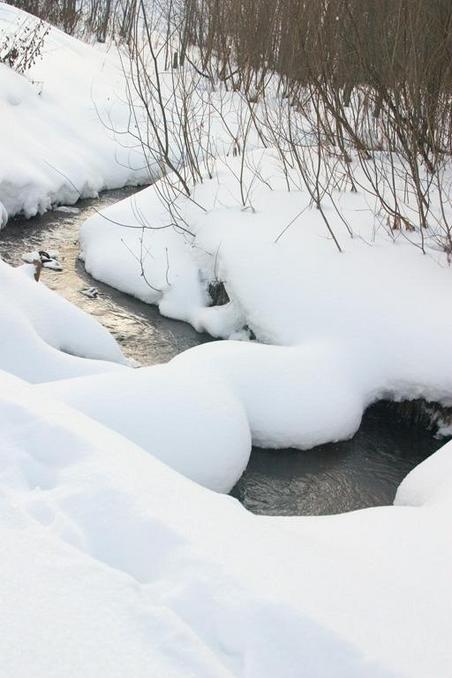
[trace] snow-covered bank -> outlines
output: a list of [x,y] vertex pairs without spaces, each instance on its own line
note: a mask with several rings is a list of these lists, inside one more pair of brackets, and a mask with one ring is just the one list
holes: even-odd
[[64,380],[37,387],[37,392],[56,397],[125,436],[188,477],[214,490],[228,492],[236,484],[248,464],[252,441],[262,447],[296,447],[304,449],[326,442],[346,438],[359,427],[364,404],[356,397],[353,385],[334,363],[335,353],[318,346],[288,348],[252,345],[240,342],[216,342],[186,351],[166,365],[123,373]]
[[52,396],[67,403],[121,434],[187,477],[213,490],[221,492],[229,492],[246,469],[251,450],[251,434],[244,406],[227,385],[210,370],[198,370],[196,366],[171,364],[121,372],[118,380],[115,374],[106,374],[100,379],[81,378],[37,386],[37,393]]
[[[243,184],[251,187],[249,208],[240,207],[240,158],[218,159],[216,176],[195,187],[192,197],[177,199],[181,222],[195,234],[192,238],[176,226],[160,228],[168,223],[168,214],[160,196],[159,183],[107,209],[104,214],[93,216],[81,229],[81,251],[87,270],[95,277],[158,306],[164,314],[191,322],[194,327],[220,337],[247,338],[251,329],[260,341],[281,346],[274,349],[251,346],[232,349],[226,345],[202,347],[179,359],[203,369],[206,364],[236,393],[249,414],[254,441],[265,446],[307,446],[354,435],[365,407],[379,398],[412,399],[421,397],[448,405],[452,404],[452,374],[448,348],[452,330],[452,320],[446,312],[452,292],[452,279],[448,265],[432,250],[425,256],[399,232],[392,240],[384,229],[376,229],[376,219],[362,194],[345,193],[334,196],[340,211],[353,227],[353,239],[333,207],[325,205],[344,252],[339,255],[317,209],[309,208],[309,197],[301,191],[287,191],[273,151],[253,151],[244,172]],[[219,307],[209,306],[207,287],[214,280],[223,281],[231,302]],[[278,393],[277,406],[265,405],[257,416],[265,389]],[[262,180],[254,177],[250,167],[259,169]],[[298,219],[278,238],[297,215]]]
[[[228,340],[192,349],[162,367],[129,370],[116,343],[97,323],[29,278],[29,269],[13,270],[0,261],[0,536],[4,551],[0,560],[0,599],[4,623],[0,637],[0,673],[20,678],[368,678],[451,678],[452,446],[448,445],[413,471],[399,487],[395,505],[322,518],[264,518],[251,515],[235,500],[204,488],[227,491],[245,468],[252,441],[267,446],[309,446],[350,436],[357,429],[364,407],[377,398],[425,397],[452,404],[452,376],[449,352],[452,323],[447,313],[452,290],[450,270],[407,243],[400,228],[393,238],[375,228],[377,217],[362,194],[335,194],[339,213],[328,198],[323,201],[344,253],[338,254],[319,212],[308,207],[308,195],[288,188],[274,152],[267,150],[212,160],[212,178],[195,187],[190,198],[154,187],[90,220],[82,231],[82,251],[87,269],[97,277],[160,307],[160,311],[224,338],[257,338],[268,345]],[[27,88],[17,102],[18,138],[35,117],[39,143],[30,133],[24,140],[6,141],[5,148],[20,150],[26,173],[12,165],[13,184],[0,180],[7,201],[30,214],[72,194],[71,183],[49,184],[49,163],[41,176],[38,167],[50,138],[50,164],[68,162],[64,169],[74,183],[87,180],[86,192],[128,171],[113,165],[113,145],[106,146],[94,116],[83,135],[76,121],[87,119],[86,97],[79,101],[67,82],[68,106],[75,113],[62,134],[59,91],[34,95]],[[54,32],[55,50],[42,62],[64,76],[68,71],[66,47],[74,45],[70,71],[80,78],[91,64],[91,51]],[[231,300],[222,307],[209,307],[208,287],[211,282],[223,282]],[[12,97],[0,104],[13,107],[20,82],[10,72]],[[339,214],[353,225],[353,240]],[[58,143],[72,136],[71,146]]]
[[[451,448],[450,444],[414,470],[400,486],[395,506],[319,518],[262,518],[249,514],[234,499],[204,489],[158,461],[159,457],[188,475],[219,489],[246,465],[251,433],[280,445],[285,439],[322,436],[358,424],[361,409],[344,355],[339,369],[337,346],[324,342],[288,347],[259,346],[236,342],[220,342],[188,351],[166,366],[139,370],[74,357],[56,350],[60,348],[121,362],[116,344],[95,322],[32,280],[26,271],[1,265],[0,293],[3,312],[0,385],[0,532],[5,554],[0,560],[2,612],[7,620],[0,638],[0,652],[4,674],[30,678],[86,676],[96,678],[162,676],[212,678],[300,678],[300,667],[310,677],[451,676],[449,659],[452,543],[449,538],[452,488]],[[32,387],[11,374],[22,374],[38,385]],[[114,434],[94,418],[124,433]],[[343,416],[346,402],[350,419]]]
[[35,282],[28,265],[15,270],[0,260],[0,368],[31,382],[43,382],[97,373],[122,370],[127,362],[113,337],[92,318],[69,303],[43,285]]
[[451,595],[450,486],[452,481],[450,445],[416,469],[399,489],[398,506],[374,509],[336,517],[280,519],[259,518],[247,513],[236,501],[209,492],[185,480],[123,438],[57,402],[36,397],[27,385],[4,374],[0,375],[0,429],[2,508],[1,531],[5,552],[0,564],[3,614],[9,616],[0,638],[3,669],[7,675],[40,677],[85,675],[100,678],[134,675],[265,678],[298,678],[301,673],[313,676],[450,676],[449,652]]
[[[118,140],[106,127],[106,122],[119,132],[127,129],[129,112],[124,91],[124,80],[120,60],[114,48],[108,52],[92,47],[66,35],[53,27],[45,39],[42,55],[25,75],[20,75],[5,65],[0,65],[0,227],[10,217],[19,212],[32,216],[47,210],[57,204],[75,202],[78,198],[95,196],[100,190],[149,181],[149,174],[144,165],[142,153],[133,138],[125,134]],[[0,1],[0,36],[13,34],[24,23],[30,25],[37,20],[23,12]]]

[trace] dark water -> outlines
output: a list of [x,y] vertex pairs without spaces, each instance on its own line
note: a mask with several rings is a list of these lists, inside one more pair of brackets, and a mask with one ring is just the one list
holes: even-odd
[[[85,311],[91,314],[112,333],[120,344],[125,355],[143,365],[166,362],[182,351],[209,340],[207,335],[199,334],[188,324],[162,317],[156,308],[94,280],[85,270],[78,258],[79,250],[79,228],[94,212],[116,202],[136,192],[136,187],[104,192],[98,199],[81,201],[76,205],[77,213],[49,212],[42,216],[30,220],[15,218],[0,233],[0,257],[14,266],[22,264],[22,254],[36,250],[58,250],[63,268],[62,273],[43,269],[41,279],[45,284]],[[83,289],[94,285],[100,292],[98,299],[90,299],[80,293]]]
[[[335,513],[366,507],[392,503],[397,487],[409,471],[443,444],[418,423],[408,422],[395,407],[379,404],[366,413],[360,430],[352,440],[335,444],[324,445],[308,452],[254,450],[247,470],[232,493],[251,511],[262,514],[279,515],[313,515]],[[14,219],[0,234],[0,256],[13,265],[20,265],[22,254],[35,250],[59,250],[63,272],[42,271],[42,279],[44,283],[95,317],[116,337],[126,355],[144,366],[165,362],[184,350],[209,340],[206,335],[200,335],[189,325],[162,317],[156,309],[94,280],[87,274],[78,258],[79,247],[78,243],[79,227],[92,213],[133,193],[137,189],[123,189],[104,193],[98,199],[77,203],[78,213],[53,212],[32,220]],[[101,294],[97,299],[87,299],[80,290],[95,285]]]
[[379,402],[365,413],[360,429],[352,440],[323,445],[308,451],[287,450],[271,451],[254,448],[247,470],[232,492],[250,511],[260,514],[277,515],[320,515],[345,512],[366,507],[392,504],[398,485],[411,470],[445,443],[444,439],[438,440],[420,424],[408,421],[401,415],[397,404]]

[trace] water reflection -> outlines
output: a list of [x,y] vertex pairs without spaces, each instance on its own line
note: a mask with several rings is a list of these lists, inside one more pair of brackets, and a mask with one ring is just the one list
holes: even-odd
[[232,492],[249,510],[259,514],[278,515],[320,515],[344,512],[366,507],[391,504],[398,486],[409,471],[444,444],[445,440],[439,440],[420,426],[405,422],[399,417],[397,406],[380,402],[366,412],[360,429],[352,440],[323,445],[309,451],[286,450],[276,451],[254,449],[247,470]]
[[[337,513],[365,507],[392,503],[397,487],[410,470],[441,446],[444,441],[438,441],[420,425],[409,424],[390,406],[381,403],[366,413],[360,430],[352,440],[323,446],[307,452],[289,450],[277,451],[254,450],[246,472],[232,493],[250,510],[256,513],[274,515],[313,515]],[[0,256],[13,265],[19,265],[24,252],[35,250],[58,250],[65,269],[59,273],[43,270],[42,278],[47,285],[95,317],[116,337],[126,355],[144,365],[165,362],[186,349],[210,339],[205,335],[199,335],[190,325],[162,317],[157,309],[93,280],[86,272],[78,258],[79,227],[92,213],[133,193],[137,189],[124,189],[104,193],[97,199],[78,203],[79,212],[53,212],[32,220],[15,219],[0,234]],[[97,299],[89,299],[80,291],[94,284],[101,294]]]
[[[14,266],[22,264],[22,254],[35,250],[58,250],[60,260],[64,267],[62,272],[43,270],[41,278],[46,285],[76,305],[92,315],[112,333],[120,344],[125,355],[143,365],[166,362],[184,350],[209,340],[209,336],[199,334],[188,324],[162,317],[156,308],[94,280],[85,270],[78,258],[79,250],[79,230],[84,221],[97,210],[104,208],[136,192],[136,187],[102,193],[98,199],[79,201],[76,212],[49,212],[42,216],[29,220],[18,218],[12,220],[4,230],[0,231],[0,257]],[[100,294],[95,300],[82,295],[82,290],[92,286],[96,286]]]

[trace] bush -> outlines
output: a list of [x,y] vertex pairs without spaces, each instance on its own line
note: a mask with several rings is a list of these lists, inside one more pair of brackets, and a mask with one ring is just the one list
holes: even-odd
[[110,36],[120,40],[129,40],[134,17],[139,0],[9,0],[8,4],[15,6],[57,26],[69,34],[82,36],[94,36],[97,40],[104,42]]
[[0,62],[5,64],[15,71],[22,75],[30,69],[41,55],[45,40],[50,28],[42,21],[27,21],[17,26],[16,32],[3,35],[0,34]]

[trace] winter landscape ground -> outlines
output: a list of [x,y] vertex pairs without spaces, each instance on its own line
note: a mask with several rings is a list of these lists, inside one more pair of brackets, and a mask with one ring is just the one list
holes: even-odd
[[[330,184],[329,165],[320,160],[316,183],[302,185],[296,160],[284,161],[284,140],[256,122],[278,116],[284,105],[270,82],[266,104],[249,102],[237,88],[210,87],[193,56],[183,68],[165,62],[161,24],[150,27],[142,50],[70,36],[56,28],[39,27],[44,41],[26,72],[18,72],[8,60],[13,38],[38,21],[20,9],[0,1],[0,225],[13,230],[16,216],[29,218],[113,188],[142,185],[143,189],[88,218],[80,230],[80,259],[92,278],[157,307],[162,315],[185,322],[217,339],[183,352],[166,364],[140,367],[127,360],[115,339],[98,321],[35,279],[39,252],[15,268],[0,259],[0,615],[0,676],[7,678],[223,678],[381,677],[446,678],[452,675],[450,640],[452,629],[452,441],[413,469],[398,487],[394,504],[321,517],[275,517],[253,515],[228,494],[247,467],[252,447],[306,450],[325,443],[349,439],[358,431],[365,409],[379,400],[426,400],[445,412],[452,406],[451,319],[452,275],[445,227],[452,213],[446,165],[429,195],[430,229],[416,223],[415,200],[402,179],[403,157],[392,162],[398,169],[382,192],[386,207],[397,222],[390,227],[377,202],[376,183],[357,154],[352,157],[354,190],[346,177]],[[449,420],[436,421],[439,436],[451,433]],[[143,94],[142,83],[151,88],[159,79],[158,95]],[[307,125],[302,137],[311,143],[312,133]],[[314,193],[323,186],[320,209]]]

